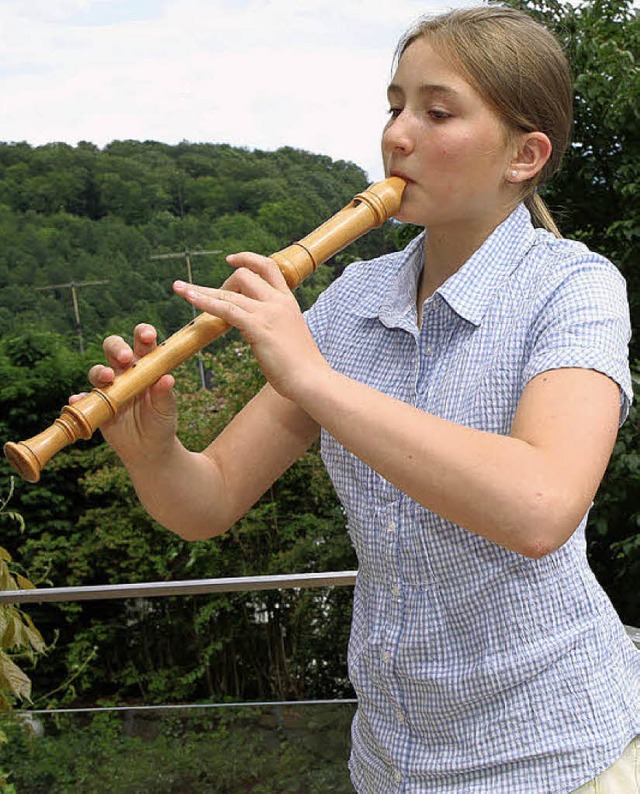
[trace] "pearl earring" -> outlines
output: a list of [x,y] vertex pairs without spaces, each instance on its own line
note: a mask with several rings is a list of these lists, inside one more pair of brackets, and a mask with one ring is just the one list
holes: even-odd
[[511,178],[513,179],[517,178],[518,174],[518,171],[516,170],[512,170],[511,173]]

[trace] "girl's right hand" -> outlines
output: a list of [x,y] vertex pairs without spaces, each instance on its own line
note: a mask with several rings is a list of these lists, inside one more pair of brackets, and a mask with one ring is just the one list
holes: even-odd
[[[173,391],[174,377],[166,373],[155,384],[121,408],[113,419],[102,425],[100,429],[105,439],[116,452],[125,464],[153,460],[160,461],[163,454],[174,441],[177,429],[177,414],[175,397]],[[89,380],[94,387],[102,388],[110,384],[118,375],[156,347],[156,329],[148,324],[139,324],[134,330],[134,343],[132,349],[120,336],[109,336],[102,343],[107,362],[106,366],[100,364],[93,366],[89,372]],[[72,395],[69,401],[71,405],[83,395]]]

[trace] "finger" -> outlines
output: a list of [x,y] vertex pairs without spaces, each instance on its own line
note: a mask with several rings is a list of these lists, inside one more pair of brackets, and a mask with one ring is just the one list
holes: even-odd
[[98,364],[92,367],[89,372],[88,375],[90,383],[95,387],[101,387],[111,384],[115,378],[116,374],[114,368]]
[[247,268],[260,276],[273,287],[281,291],[290,291],[287,283],[281,271],[273,259],[249,252],[240,252],[226,257],[226,261],[235,268]]
[[175,399],[172,391],[175,383],[175,378],[170,374],[165,374],[158,379],[150,388],[150,394],[153,404],[157,411],[168,415],[172,413]]
[[103,350],[109,366],[114,369],[120,371],[128,367],[132,363],[133,357],[133,351],[123,338],[115,335],[111,335],[106,338],[103,343]]
[[136,360],[147,354],[156,347],[157,341],[157,334],[156,330],[152,325],[145,323],[141,323],[136,326],[134,330],[134,344],[133,348],[134,358]]
[[229,308],[251,313],[255,310],[257,301],[233,290],[202,287],[176,280],[173,285],[174,291],[183,297],[196,308],[207,313],[226,319],[225,313]]
[[239,267],[225,282],[221,289],[224,291],[230,291],[244,295],[254,300],[265,301],[272,299],[282,292],[270,283],[261,275],[245,267]]
[[165,374],[158,379],[154,384],[149,387],[148,393],[151,405],[156,412],[168,418],[174,417],[175,413],[175,396],[173,390],[175,379],[172,374]]
[[205,312],[215,315],[238,328],[243,318],[247,319],[260,308],[260,301],[232,290],[216,289],[207,294],[195,294],[190,300],[195,307]]

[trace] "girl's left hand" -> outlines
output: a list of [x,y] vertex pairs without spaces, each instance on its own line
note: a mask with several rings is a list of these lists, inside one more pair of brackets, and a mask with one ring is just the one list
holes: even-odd
[[252,349],[266,378],[278,393],[295,402],[297,388],[313,367],[324,368],[328,367],[309,331],[296,300],[275,262],[269,258],[248,252],[227,256],[227,262],[237,269],[218,290],[178,281],[174,282],[172,289],[199,310],[218,317],[239,330]]

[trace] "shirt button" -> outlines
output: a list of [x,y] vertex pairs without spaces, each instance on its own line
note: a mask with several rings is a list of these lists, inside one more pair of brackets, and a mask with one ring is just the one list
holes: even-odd
[[392,585],[391,590],[392,595],[396,597],[400,595],[400,588],[397,584],[393,584],[395,585]]
[[433,353],[434,348],[433,345],[429,345],[426,349],[426,353],[429,355]]
[[405,717],[403,712],[399,709],[396,712],[397,719],[399,724],[404,724],[405,720]]
[[387,524],[387,532],[390,533],[394,533],[395,531],[396,526],[394,521],[390,520]]
[[388,651],[384,651],[382,655],[382,658],[385,663],[389,662],[390,658],[390,654]]
[[396,770],[393,775],[395,783],[400,783],[402,779],[402,775],[400,771]]

